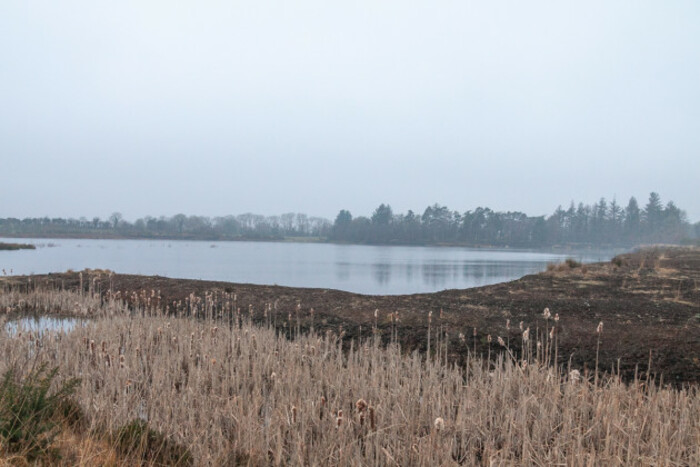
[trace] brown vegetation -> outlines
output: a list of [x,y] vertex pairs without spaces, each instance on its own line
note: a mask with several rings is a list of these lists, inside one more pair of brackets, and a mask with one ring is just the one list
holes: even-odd
[[[425,317],[426,340],[431,337],[429,353],[407,353],[399,346],[402,318],[398,313],[372,312],[368,338],[343,345],[343,331],[302,331],[302,314],[315,330],[319,317],[311,310],[243,307],[234,292],[209,293],[166,304],[157,290],[126,296],[116,292],[98,293],[96,283],[84,280],[84,293],[30,287],[6,289],[0,295],[0,306],[6,315],[33,312],[89,316],[87,323],[66,334],[51,331],[40,334],[22,331],[10,334],[0,327],[0,373],[12,368],[20,373],[42,362],[60,368],[58,384],[78,376],[82,381],[74,397],[84,418],[55,442],[58,450],[73,436],[107,462],[236,465],[508,465],[536,464],[599,465],[640,464],[698,465],[700,461],[700,393],[696,385],[682,389],[662,388],[645,376],[626,384],[615,374],[604,376],[592,369],[590,373],[553,365],[559,351],[558,342],[571,317],[546,310],[533,319],[509,326],[513,333],[484,336],[494,359],[482,359],[462,346],[463,365],[449,364],[454,345],[440,312]],[[594,354],[606,338],[610,325],[587,328]],[[65,462],[89,464],[86,455],[73,451]],[[389,345],[380,344],[381,323],[387,323]],[[465,346],[473,334],[454,336]],[[520,356],[513,354],[516,346],[522,349]]]

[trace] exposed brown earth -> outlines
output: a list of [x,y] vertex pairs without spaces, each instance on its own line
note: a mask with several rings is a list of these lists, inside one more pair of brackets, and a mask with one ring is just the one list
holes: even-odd
[[[477,288],[400,296],[368,296],[334,290],[280,287],[117,274],[110,275],[103,271],[86,272],[82,280],[85,290],[92,285],[105,292],[110,289],[128,296],[135,292],[150,295],[152,290],[159,291],[162,305],[185,299],[192,293],[201,296],[207,293],[236,294],[238,307],[246,314],[251,305],[255,319],[262,319],[264,306],[277,303],[273,318],[281,330],[290,313],[295,326],[298,315],[302,329],[312,326],[310,308],[314,308],[313,325],[316,330],[337,332],[342,328],[347,339],[370,335],[375,322],[374,311],[378,310],[377,327],[385,339],[389,339],[394,325],[403,348],[426,350],[429,311],[433,312],[431,328],[434,334],[440,329],[447,331],[450,342],[450,356],[458,362],[469,350],[486,355],[490,348],[492,355],[502,348],[495,342],[500,335],[517,355],[522,343],[520,324],[543,337],[546,326],[556,326],[560,363],[592,369],[595,364],[598,322],[605,323],[600,338],[600,367],[608,370],[619,365],[623,378],[630,379],[637,372],[644,379],[650,362],[651,374],[673,384],[700,383],[700,248],[682,247],[654,247],[618,256],[610,262],[580,266],[561,264],[543,273],[527,276],[515,281]],[[31,284],[70,288],[79,288],[80,280],[78,272],[32,276]],[[0,282],[25,288],[29,282],[27,277],[5,277]],[[557,324],[551,317],[547,322],[542,314],[545,307],[561,317]],[[392,323],[389,314],[399,311],[399,324]],[[297,304],[302,304],[300,313],[295,312]],[[510,320],[510,329],[506,328],[506,320]]]

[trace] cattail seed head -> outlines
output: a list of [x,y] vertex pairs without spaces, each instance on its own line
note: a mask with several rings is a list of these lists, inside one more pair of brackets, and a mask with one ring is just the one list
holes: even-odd
[[558,313],[556,313],[554,317],[554,321],[557,322],[558,322],[560,318]]
[[367,408],[368,406],[367,402],[363,399],[362,398],[358,400],[355,405],[358,412],[360,413],[364,412]]
[[554,338],[555,327],[552,327],[549,334],[549,338],[552,339]]
[[575,383],[581,380],[581,375],[579,371],[575,369],[569,372],[569,380],[571,383]]
[[341,426],[343,419],[343,413],[342,409],[340,410],[338,410],[336,420],[336,428],[338,428]]
[[490,343],[492,342],[492,337],[489,333],[489,335],[487,335],[487,342]]
[[434,427],[437,432],[444,430],[445,426],[445,423],[443,418],[441,417],[437,417],[434,421]]
[[551,316],[551,314],[549,308],[545,308],[543,312],[543,315],[545,319],[549,319]]
[[524,331],[524,325],[523,321],[520,321],[519,326],[519,328],[521,332]]
[[497,339],[498,344],[505,348],[506,344],[502,337],[499,336]]
[[603,323],[604,322],[600,321],[596,329],[596,333],[601,334],[603,330]]
[[522,337],[524,342],[528,342],[529,341],[529,337],[530,329],[529,327],[524,331],[523,332]]
[[506,322],[506,329],[509,330],[510,328],[510,319],[507,319]]

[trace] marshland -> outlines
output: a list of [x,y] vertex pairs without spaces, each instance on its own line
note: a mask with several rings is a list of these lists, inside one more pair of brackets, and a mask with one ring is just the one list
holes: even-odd
[[[636,346],[644,361],[610,360],[611,340],[620,341],[620,312],[590,316],[585,325],[574,310],[567,310],[551,291],[552,307],[539,307],[533,295],[531,314],[502,316],[502,322],[470,326],[469,315],[451,307],[438,294],[410,297],[420,305],[431,295],[434,306],[420,309],[383,306],[357,315],[367,318],[356,323],[326,307],[303,289],[260,287],[255,297],[249,286],[192,281],[167,285],[168,278],[141,278],[141,288],[130,288],[137,276],[122,277],[109,271],[86,271],[71,274],[3,278],[0,303],[3,314],[0,373],[4,375],[2,415],[16,414],[17,423],[48,425],[34,438],[4,437],[3,462],[14,463],[32,461],[61,464],[302,465],[622,465],[696,465],[700,460],[700,392],[690,373],[688,383],[666,384],[664,363],[669,356],[650,358],[643,341]],[[608,264],[590,265],[585,274],[565,263],[537,276],[582,285],[611,267],[642,276],[674,277],[671,265],[691,283],[698,251],[686,248],[648,251],[619,257]],[[56,410],[47,407],[34,418],[7,403],[8,378],[19,385],[48,380],[47,394],[71,387]],[[53,325],[40,330],[16,324],[19,317],[79,318],[80,324],[65,330]],[[697,287],[682,288],[670,291],[674,303],[697,313]],[[690,319],[683,324],[692,339],[686,343],[697,356],[698,323]],[[586,362],[580,362],[571,350],[571,339],[586,343]],[[387,305],[378,298],[348,294],[336,303],[349,305],[355,297]],[[662,324],[659,333],[670,333],[673,323]],[[630,293],[638,296],[642,278]],[[517,281],[508,286],[517,295]]]
[[0,200],[0,436],[0,466],[473,466],[700,466],[700,160],[700,7],[698,2],[372,1],[39,2],[1,0],[0,11]]

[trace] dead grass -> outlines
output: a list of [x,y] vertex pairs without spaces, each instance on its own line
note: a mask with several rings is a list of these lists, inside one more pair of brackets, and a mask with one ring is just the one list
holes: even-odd
[[[395,342],[383,348],[377,338],[355,343],[345,350],[339,335],[298,332],[298,310],[239,310],[235,294],[209,295],[167,305],[173,315],[163,316],[157,291],[101,301],[97,294],[42,291],[0,293],[0,305],[4,311],[73,314],[93,317],[89,324],[66,334],[47,332],[37,336],[25,331],[9,335],[3,325],[0,331],[0,373],[10,365],[24,368],[42,361],[60,368],[59,383],[75,376],[83,380],[75,396],[86,417],[85,435],[73,441],[68,435],[57,443],[77,465],[117,462],[113,444],[105,444],[103,436],[139,419],[174,443],[187,448],[196,465],[623,465],[700,465],[700,393],[695,386],[679,389],[661,388],[646,379],[624,384],[614,375],[582,374],[548,364],[556,351],[557,327],[550,333],[528,329],[523,360],[516,360],[494,335],[488,351],[498,356],[492,361],[467,356],[464,367],[445,363],[449,342],[443,330],[432,326],[432,354],[405,354]],[[253,326],[250,314],[264,315],[265,326]]]

